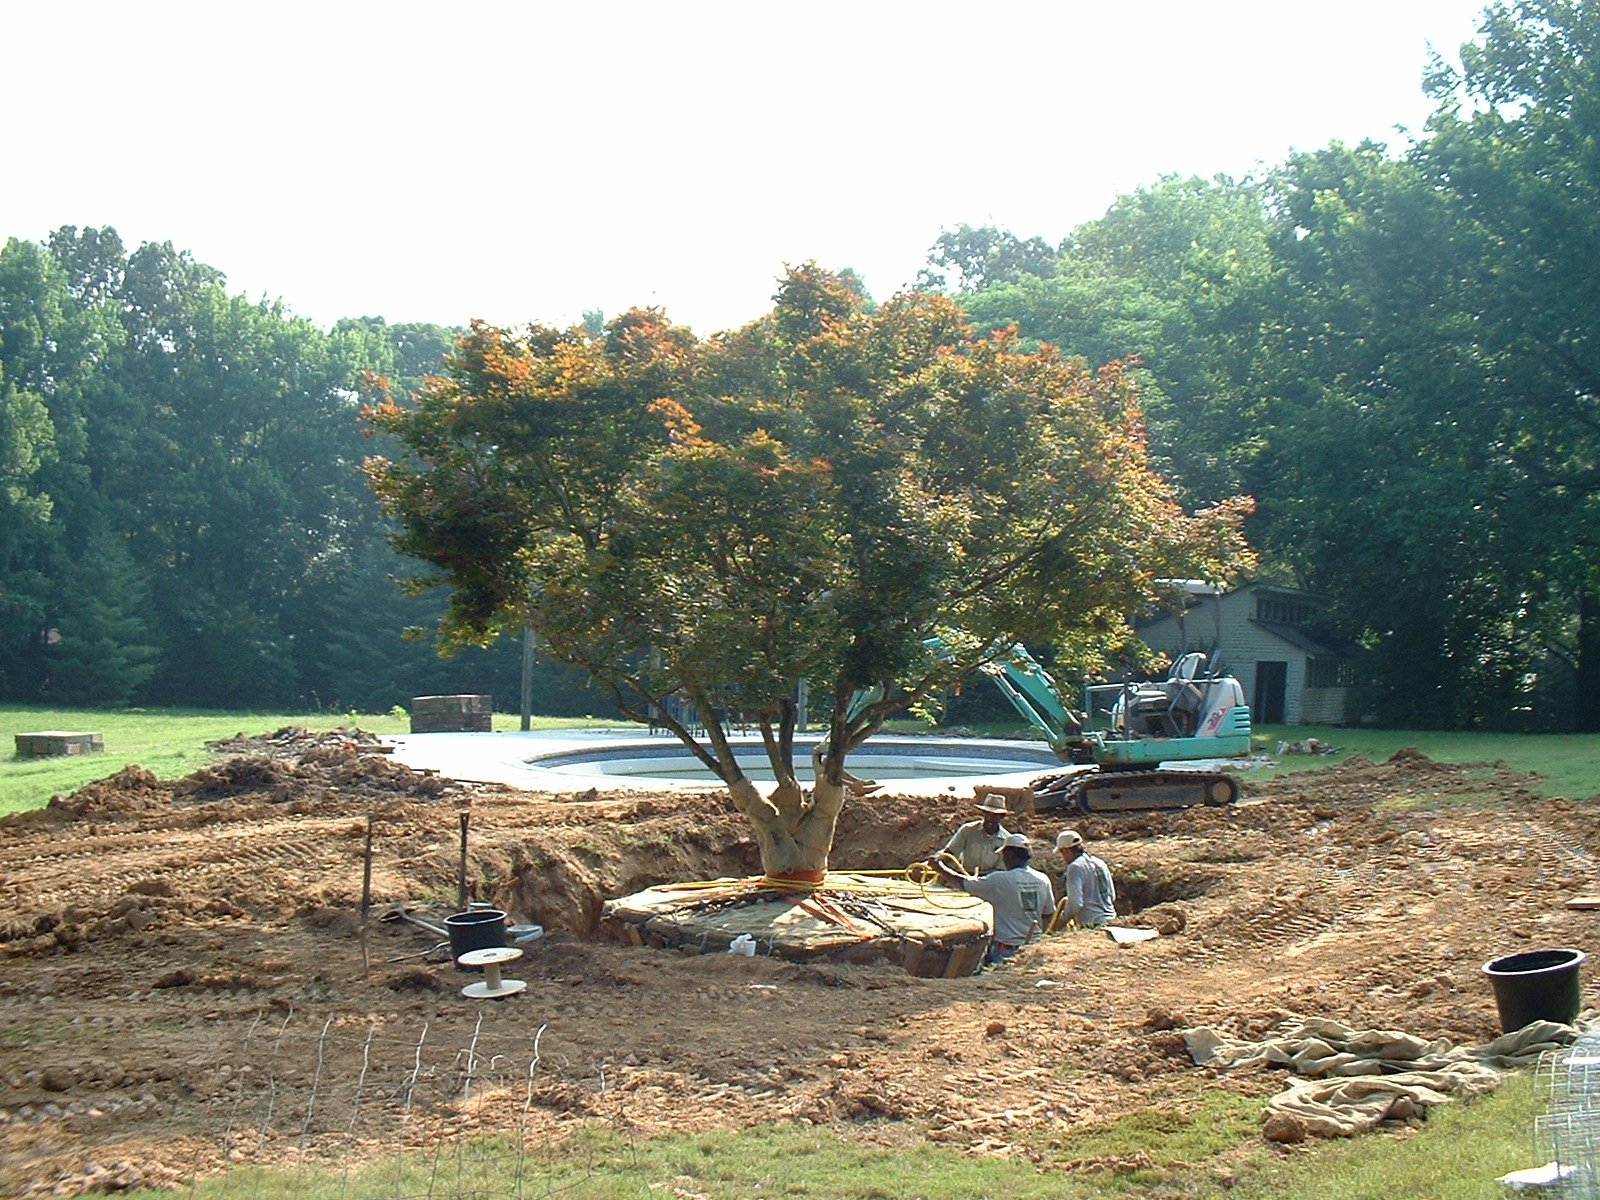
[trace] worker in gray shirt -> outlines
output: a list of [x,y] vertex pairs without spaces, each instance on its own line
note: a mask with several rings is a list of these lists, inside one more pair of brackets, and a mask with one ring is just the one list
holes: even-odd
[[1044,923],[1054,911],[1054,896],[1049,878],[1030,866],[1031,846],[1025,834],[1008,834],[1001,852],[1002,868],[980,876],[964,874],[937,860],[933,864],[938,871],[960,887],[990,904],[994,914],[993,934],[984,963],[997,963],[1014,955],[1021,946],[1041,937]]
[[1062,877],[1063,902],[1058,922],[1072,921],[1082,928],[1100,928],[1115,917],[1115,886],[1110,872],[1104,861],[1086,852],[1082,838],[1076,831],[1068,829],[1057,834],[1056,847],[1066,860],[1066,868]]

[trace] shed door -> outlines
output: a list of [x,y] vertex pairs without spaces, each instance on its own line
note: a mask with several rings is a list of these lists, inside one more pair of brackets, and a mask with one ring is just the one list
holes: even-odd
[[1280,724],[1284,722],[1287,673],[1287,661],[1257,661],[1255,669],[1254,695],[1251,706],[1251,723]]

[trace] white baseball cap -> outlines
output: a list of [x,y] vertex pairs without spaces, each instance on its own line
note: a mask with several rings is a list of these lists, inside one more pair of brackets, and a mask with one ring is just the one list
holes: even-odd
[[1031,849],[1031,844],[1030,840],[1026,835],[1019,833],[1011,833],[1004,840],[1002,844],[1004,848],[1008,848]]
[[1082,848],[1083,840],[1080,834],[1074,830],[1068,829],[1058,833],[1055,843],[1056,849],[1059,851],[1071,848]]

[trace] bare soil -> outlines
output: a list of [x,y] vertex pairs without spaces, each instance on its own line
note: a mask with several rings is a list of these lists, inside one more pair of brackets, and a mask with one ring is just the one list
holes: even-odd
[[[1121,907],[1167,934],[1122,948],[1102,934],[1055,935],[1005,967],[971,979],[915,979],[888,964],[800,963],[625,946],[605,937],[598,920],[604,900],[662,882],[756,872],[754,840],[723,794],[550,795],[457,784],[392,763],[368,735],[283,732],[222,747],[229,756],[183,780],[163,782],[135,767],[0,824],[0,1195],[65,1194],[184,1182],[240,1160],[284,1162],[305,1149],[311,1118],[268,1119],[248,1146],[237,1136],[244,1075],[270,1069],[271,1096],[331,1094],[374,1061],[371,1038],[409,1068],[411,1043],[489,1049],[536,1070],[501,1120],[476,1107],[473,1128],[510,1127],[546,1142],[595,1119],[642,1134],[795,1120],[843,1129],[887,1146],[914,1138],[1059,1164],[1070,1158],[1070,1130],[1138,1110],[1183,1105],[1206,1087],[1268,1095],[1283,1082],[1269,1073],[1207,1074],[1190,1063],[1179,1031],[1197,1023],[1260,1034],[1293,1013],[1478,1043],[1500,1032],[1482,963],[1524,948],[1592,945],[1600,914],[1565,909],[1569,896],[1596,890],[1600,837],[1592,804],[1537,797],[1526,778],[1496,764],[1442,765],[1411,751],[1250,784],[1237,807],[1082,819],[1074,823],[1118,877]],[[463,972],[426,956],[439,939],[413,924],[376,919],[401,904],[434,921],[455,909],[460,811],[469,811],[472,894],[548,931],[506,975],[527,981],[524,995],[489,1005],[462,999]],[[971,799],[875,795],[846,809],[833,867],[881,870],[925,858],[970,811]],[[413,1091],[383,1121],[346,1099],[354,1154],[372,1158],[464,1131]],[[330,1029],[368,1046],[333,1078]],[[361,921],[363,848],[373,818],[372,920]],[[1065,821],[1038,816],[1028,832],[1049,840]],[[1058,872],[1053,852],[1040,852],[1035,865]]]

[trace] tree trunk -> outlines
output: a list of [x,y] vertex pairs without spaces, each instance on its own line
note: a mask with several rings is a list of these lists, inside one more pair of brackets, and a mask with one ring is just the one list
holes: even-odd
[[1600,589],[1593,584],[1586,584],[1580,593],[1576,659],[1575,702],[1577,731],[1587,733],[1600,732]]
[[768,876],[818,881],[826,871],[837,822],[846,794],[845,786],[819,780],[808,794],[796,784],[780,785],[768,798],[748,779],[742,777],[728,786],[735,807],[750,820],[756,834],[763,869]]

